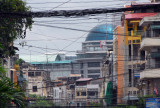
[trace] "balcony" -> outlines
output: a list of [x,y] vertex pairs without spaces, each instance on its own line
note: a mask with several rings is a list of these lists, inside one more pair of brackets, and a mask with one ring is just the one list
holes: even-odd
[[160,78],[160,68],[156,68],[158,69],[147,69],[141,72],[140,75],[140,79],[147,79]]
[[153,38],[144,38],[141,43],[141,50],[149,50],[154,47],[160,47],[160,38],[156,37],[158,38],[155,37]]

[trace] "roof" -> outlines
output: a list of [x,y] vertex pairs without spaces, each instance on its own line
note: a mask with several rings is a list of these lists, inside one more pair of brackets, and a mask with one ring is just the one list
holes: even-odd
[[150,17],[145,17],[140,21],[139,25],[141,26],[153,23],[154,22],[160,22],[160,14],[157,14],[157,15]]
[[134,2],[133,1],[131,5],[134,6],[140,6],[149,5],[153,5],[160,4],[160,3],[156,2],[150,3],[152,2],[142,2],[140,3]]
[[93,28],[88,35],[86,39],[86,41],[90,41],[103,40],[113,40],[113,34],[112,36],[113,32],[112,34],[113,29],[113,25],[109,24],[101,24],[103,25],[99,25]]
[[138,19],[142,19],[147,16],[147,17],[151,17],[157,15],[159,13],[132,13],[134,14],[129,14],[125,15],[125,19],[132,20]]
[[78,81],[76,82],[85,81],[89,81],[93,79],[91,78],[81,78],[75,81]]

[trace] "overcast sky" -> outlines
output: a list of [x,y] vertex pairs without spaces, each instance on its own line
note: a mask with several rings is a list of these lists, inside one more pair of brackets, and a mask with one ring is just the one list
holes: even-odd
[[[88,15],[88,16],[69,18],[61,17],[40,18],[34,18],[35,23],[32,27],[31,31],[27,30],[27,35],[25,39],[23,40],[16,40],[15,44],[19,43],[24,42],[28,45],[29,45],[46,48],[47,46],[47,51],[44,49],[35,48],[31,47],[21,47],[18,45],[20,51],[16,52],[21,55],[19,56],[21,57],[25,55],[29,55],[33,56],[38,55],[43,55],[47,52],[50,53],[54,53],[60,51],[66,52],[66,54],[75,54],[75,52],[73,51],[80,50],[81,50],[81,43],[85,41],[85,37],[86,37],[88,33],[86,32],[69,30],[67,29],[61,29],[48,27],[44,27],[36,25],[35,24],[41,24],[52,25],[62,27],[72,28],[79,29],[87,30],[89,31],[94,27],[101,24],[112,24],[117,25],[120,20],[120,14],[116,13],[112,13],[110,14],[104,14],[92,16]],[[79,9],[98,8],[113,8],[124,7],[124,5],[129,4],[132,2],[129,0],[24,0],[28,3],[26,4],[31,7],[32,11],[41,11],[62,10],[72,10]],[[136,0],[136,2],[149,2],[149,0]]]

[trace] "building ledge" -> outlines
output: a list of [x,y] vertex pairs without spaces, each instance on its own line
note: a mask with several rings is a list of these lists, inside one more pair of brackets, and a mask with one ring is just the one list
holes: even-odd
[[156,37],[152,38],[144,38],[141,43],[141,47],[140,50],[149,50],[154,47],[160,46],[160,37],[154,38]]
[[144,60],[135,60],[133,61],[128,61],[128,65],[137,65],[140,64],[138,65],[144,64],[148,61]]
[[158,69],[147,69],[141,72],[140,75],[140,79],[142,80],[143,79],[147,79],[160,78],[160,68],[156,68]]

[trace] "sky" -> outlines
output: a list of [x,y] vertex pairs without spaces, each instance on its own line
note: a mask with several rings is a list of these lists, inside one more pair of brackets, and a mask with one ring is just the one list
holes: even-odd
[[[45,57],[46,52],[47,53],[51,53],[53,57],[58,52],[65,52],[65,54],[70,55],[76,54],[76,51],[82,49],[81,46],[88,34],[91,29],[96,26],[102,24],[111,24],[115,25],[120,24],[120,17],[121,13],[107,13],[109,14],[92,15],[88,15],[80,17],[60,17],[38,18],[34,18],[34,23],[31,30],[27,30],[26,38],[22,40],[17,40],[16,39],[15,44],[19,49],[20,50],[16,53],[19,54],[21,58],[28,62],[32,61],[33,62],[38,61],[40,55]],[[27,6],[30,6],[32,11],[45,11],[64,10],[72,10],[98,8],[119,8],[131,3],[131,0],[24,0],[27,4]],[[53,27],[49,27],[36,25],[37,24],[41,24],[50,25],[54,26],[71,28],[87,30],[89,32],[76,31],[65,29],[61,29]],[[149,2],[149,0],[135,0],[133,1],[140,2]],[[17,45],[20,43],[24,43],[28,46],[23,46]]]

